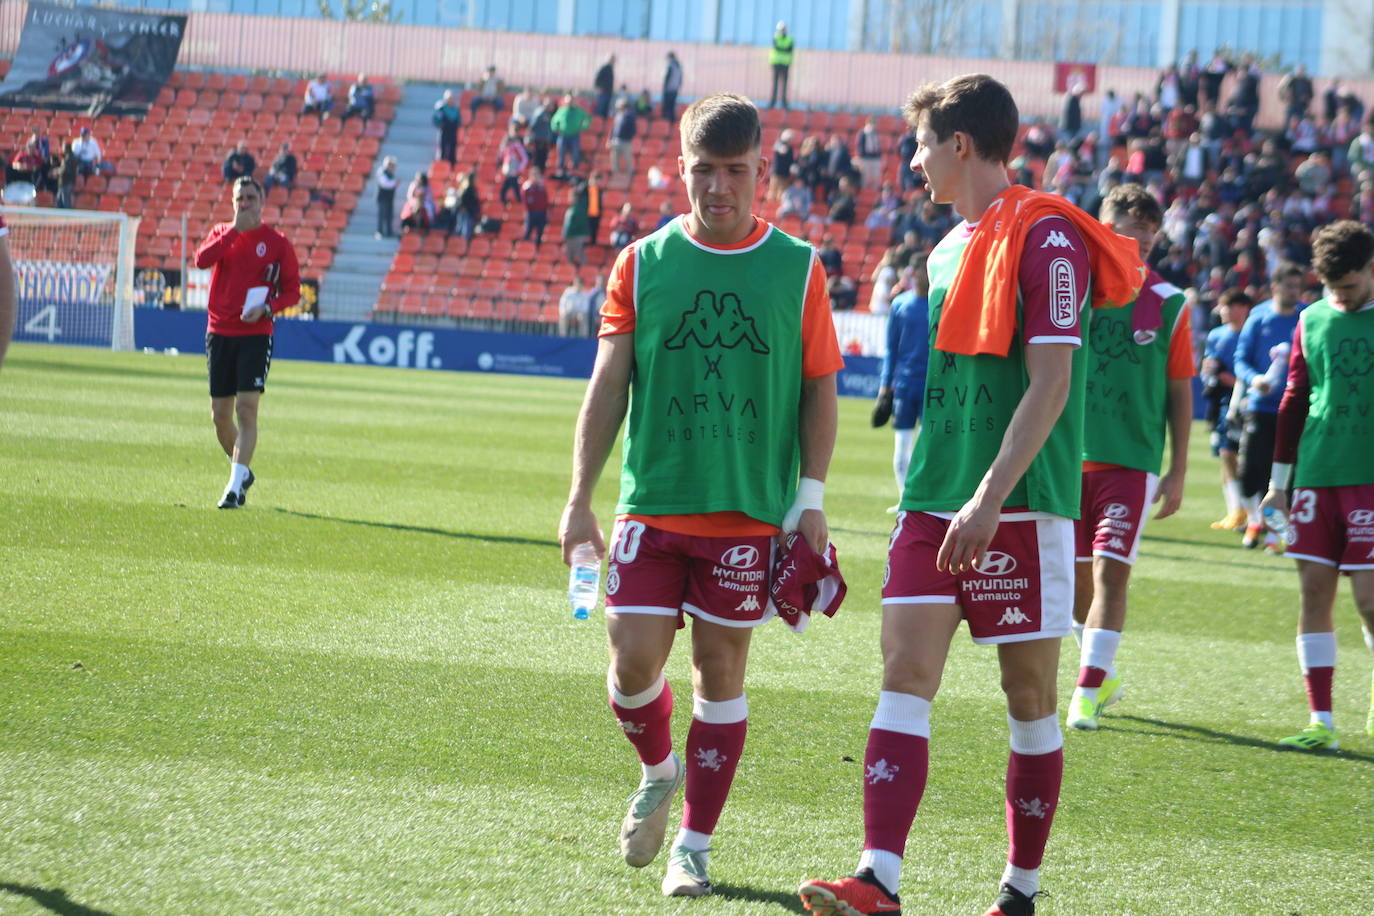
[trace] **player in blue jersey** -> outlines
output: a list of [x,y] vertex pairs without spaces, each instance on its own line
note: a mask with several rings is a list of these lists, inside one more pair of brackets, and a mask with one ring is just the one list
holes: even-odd
[[[899,498],[904,488],[922,409],[929,352],[929,281],[926,271],[925,257],[921,256],[902,271],[904,280],[910,280],[909,288],[892,299],[887,326],[887,351],[883,362],[880,389],[873,415],[874,426],[882,426],[891,416],[895,435],[893,463]],[[893,515],[900,509],[899,503],[886,510]]]
[[[1267,491],[1274,448],[1278,408],[1285,389],[1287,373],[1287,351],[1300,313],[1307,305],[1302,301],[1304,270],[1295,264],[1283,263],[1275,270],[1271,278],[1273,298],[1253,308],[1239,336],[1235,358],[1235,375],[1238,383],[1249,389],[1239,453],[1239,471],[1247,520],[1244,547],[1255,548],[1261,543],[1263,530],[1258,503]],[[1271,541],[1277,550],[1277,538]]]
[[1240,289],[1230,289],[1218,298],[1217,311],[1222,323],[1207,334],[1201,373],[1208,420],[1214,424],[1211,439],[1212,453],[1220,459],[1222,488],[1228,514],[1210,525],[1216,530],[1243,530],[1246,524],[1246,513],[1242,505],[1242,494],[1238,469],[1239,431],[1227,421],[1235,383],[1235,353],[1240,334],[1254,301]]

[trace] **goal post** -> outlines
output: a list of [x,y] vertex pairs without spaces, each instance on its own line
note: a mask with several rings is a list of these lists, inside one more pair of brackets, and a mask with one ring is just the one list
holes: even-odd
[[134,349],[133,319],[135,244],[139,219],[123,213],[21,206],[0,208],[9,231],[7,238],[18,285],[18,312],[14,340],[22,341],[108,347],[117,350]]

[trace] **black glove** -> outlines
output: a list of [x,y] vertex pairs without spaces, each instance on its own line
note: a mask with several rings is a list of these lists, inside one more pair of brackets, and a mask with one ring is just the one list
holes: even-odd
[[893,393],[889,390],[879,394],[874,406],[871,417],[872,428],[880,428],[888,422],[893,412]]

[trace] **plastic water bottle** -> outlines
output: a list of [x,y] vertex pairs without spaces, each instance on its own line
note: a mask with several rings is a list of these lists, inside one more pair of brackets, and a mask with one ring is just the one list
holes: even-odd
[[1283,343],[1277,345],[1270,350],[1271,363],[1263,377],[1268,383],[1270,392],[1278,391],[1285,381],[1288,369],[1288,363],[1291,348],[1289,344]]
[[1262,518],[1264,526],[1271,532],[1283,538],[1287,527],[1287,519],[1286,514],[1272,507],[1265,507],[1262,511]]
[[569,577],[568,596],[572,609],[572,615],[575,619],[584,620],[588,619],[591,609],[597,604],[601,566],[601,562],[592,543],[584,542],[574,547],[571,556],[572,562]]

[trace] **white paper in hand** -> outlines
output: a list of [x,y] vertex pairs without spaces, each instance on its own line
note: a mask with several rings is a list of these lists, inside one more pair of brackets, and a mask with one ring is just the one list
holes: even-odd
[[269,286],[258,286],[248,289],[241,315],[245,320],[251,311],[265,305],[269,290]]

